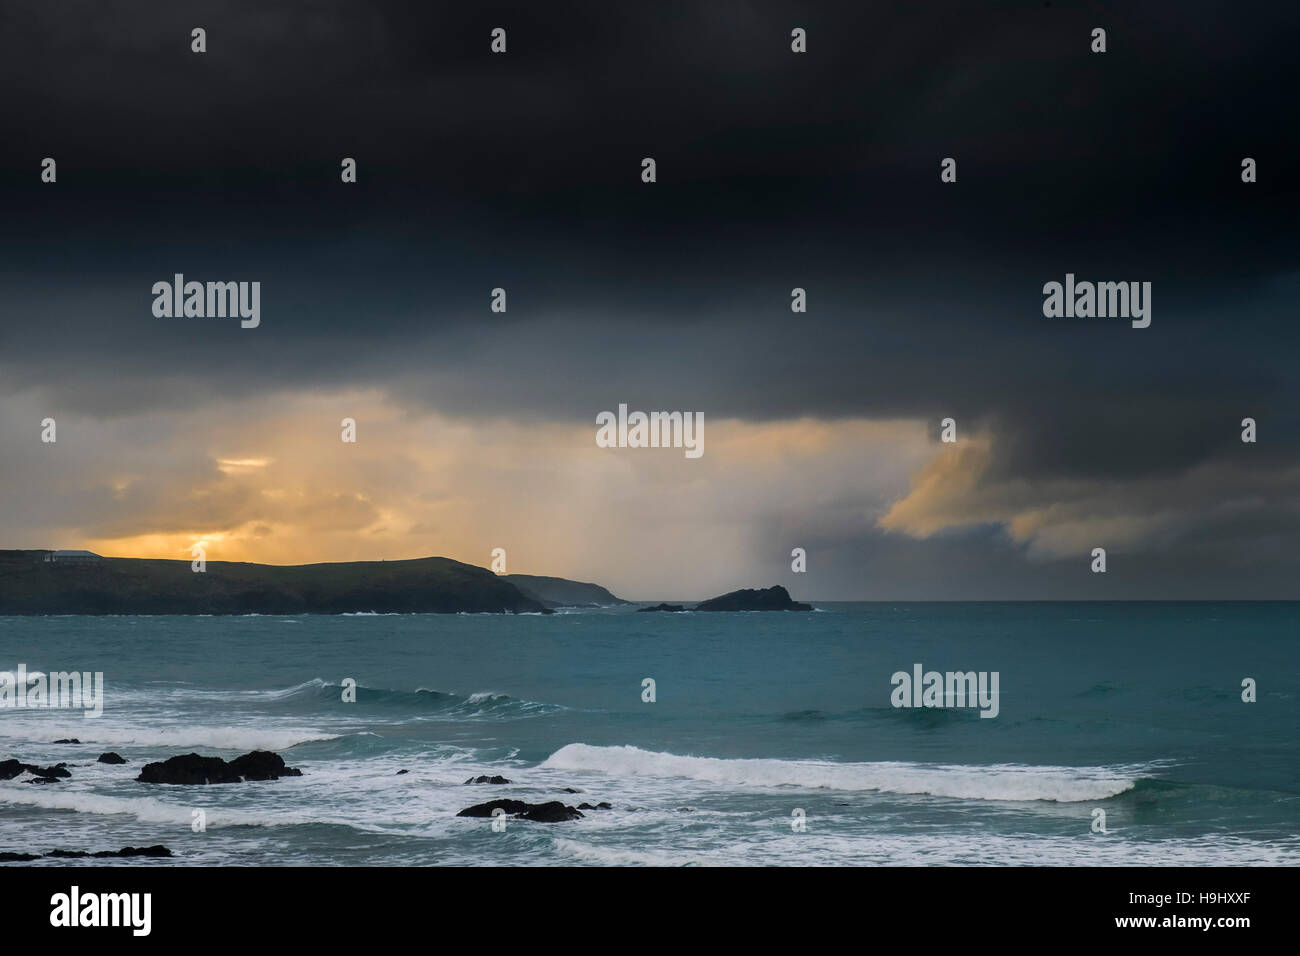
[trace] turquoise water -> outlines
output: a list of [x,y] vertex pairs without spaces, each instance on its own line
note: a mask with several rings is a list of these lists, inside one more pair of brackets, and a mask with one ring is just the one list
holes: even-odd
[[[649,614],[609,608],[541,616],[458,615],[0,618],[0,669],[103,671],[106,688],[104,717],[88,720],[73,711],[0,709],[0,759],[71,763],[72,778],[56,786],[0,781],[0,850],[103,849],[164,842],[182,863],[293,864],[1294,864],[1300,861],[1300,603],[1032,604],[826,604],[817,613]],[[254,748],[275,749],[304,775],[272,782],[172,788],[133,782],[142,763],[189,751],[232,757]],[[998,672],[999,714],[989,720],[972,708],[914,709],[891,707],[891,675],[920,663],[926,670]],[[457,810],[499,797],[613,804],[566,824],[509,821],[503,833]],[[510,786],[464,786],[479,773],[506,775]],[[94,762],[105,749],[128,758],[125,767]],[[1258,681],[1257,703],[1240,699],[1245,677]],[[341,700],[347,677],[360,687],[355,704]],[[656,702],[642,702],[642,679],[655,680]],[[1097,808],[1105,811],[1107,833],[1091,832]],[[192,831],[195,809],[207,815],[205,832]],[[806,831],[792,829],[795,810],[803,811]]]

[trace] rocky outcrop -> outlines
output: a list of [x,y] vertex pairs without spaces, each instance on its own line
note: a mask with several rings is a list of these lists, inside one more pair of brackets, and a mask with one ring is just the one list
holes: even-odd
[[507,815],[536,822],[563,822],[580,818],[584,816],[578,809],[566,805],[559,801],[551,801],[539,804],[531,804],[524,801],[509,799],[501,799],[475,805],[459,812],[456,816],[467,817],[492,817],[494,810],[501,809]]
[[186,755],[176,756],[163,761],[146,764],[136,779],[138,782],[194,785],[200,785],[243,782],[241,778],[222,757],[202,757],[196,753]]
[[299,769],[287,767],[280,755],[267,751],[254,751],[228,762],[221,757],[204,757],[194,753],[172,757],[165,761],[146,764],[135,780],[139,782],[190,785],[201,785],[273,780],[288,776],[302,776]]
[[107,752],[101,754],[96,761],[100,763],[116,765],[125,764],[127,761],[115,752]]
[[59,778],[66,778],[72,776],[65,763],[60,763],[51,767],[41,768],[34,765],[22,763],[15,759],[8,759],[0,762],[0,780],[8,780],[13,779],[26,772],[47,781]]
[[815,609],[809,604],[793,601],[785,588],[781,586],[774,586],[767,589],[744,589],[735,591],[707,600],[696,606],[695,611],[811,611]]
[[257,781],[274,780],[281,777],[302,775],[299,769],[287,767],[283,758],[273,752],[259,750],[243,755],[230,762],[230,766],[246,781]]
[[487,776],[487,774],[465,780],[465,784],[492,784],[497,785],[510,784],[512,781],[500,775]]
[[637,612],[683,612],[687,610],[683,605],[675,605],[664,603],[658,605],[639,608]]
[[101,851],[92,853],[85,851],[70,851],[57,849],[45,854],[46,857],[59,858],[117,858],[140,857],[169,857],[173,855],[170,849],[160,844],[148,847],[127,847],[114,851]]
[[125,847],[119,850],[91,852],[85,851],[73,851],[57,849],[45,854],[36,854],[16,852],[0,852],[0,862],[28,862],[43,858],[75,859],[86,858],[170,857],[173,855],[170,849],[160,844],[148,847]]

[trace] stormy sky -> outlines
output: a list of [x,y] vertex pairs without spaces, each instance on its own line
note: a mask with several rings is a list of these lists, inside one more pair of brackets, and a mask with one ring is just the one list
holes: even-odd
[[[83,2],[0,9],[0,547],[91,547],[105,554],[185,558],[202,541],[210,558],[284,563],[445,555],[481,565],[504,546],[510,570],[598,580],[629,599],[691,598],[780,582],[805,599],[1300,598],[1300,415],[1297,411],[1300,184],[1295,99],[1300,10],[1273,3],[654,3]],[[706,453],[595,447],[595,415],[618,408],[704,412]],[[261,282],[261,323],[154,316],[151,287],[178,272],[193,280]],[[1150,328],[1113,318],[1044,318],[1042,287],[1065,278],[1152,283]],[[808,549],[808,573],[791,573],[791,548]],[[340,442],[341,418],[358,420],[357,444]],[[808,313],[791,313],[791,288],[807,289]],[[939,182],[942,158],[957,159],[957,183]],[[1107,548],[1107,573],[1090,572],[1092,548]],[[357,159],[358,182],[340,182],[342,158]],[[508,312],[488,310],[494,287],[507,289]],[[507,53],[490,52],[492,28],[507,30]],[[1241,442],[1242,418],[1257,419],[1258,442]],[[191,53],[192,28],[207,30],[207,53]],[[957,421],[957,444],[938,440],[945,417]],[[793,28],[807,30],[807,54],[790,51]],[[1257,160],[1258,182],[1241,182],[1242,158]],[[57,183],[40,182],[43,158],[57,160]],[[657,183],[641,182],[642,158],[657,160]],[[1090,52],[1094,27],[1107,30],[1107,53]],[[40,441],[44,417],[58,421],[57,443]]]

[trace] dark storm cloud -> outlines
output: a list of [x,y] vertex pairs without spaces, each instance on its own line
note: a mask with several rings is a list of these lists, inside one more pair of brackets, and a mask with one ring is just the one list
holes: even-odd
[[[1239,420],[1258,417],[1264,439],[1250,451],[1262,469],[1297,461],[1297,134],[1293,108],[1300,16],[1293,5],[1228,3],[1047,5],[1043,3],[787,4],[85,3],[7,7],[0,15],[0,114],[7,141],[0,153],[0,388],[42,387],[62,406],[106,416],[280,389],[383,386],[401,403],[457,414],[585,420],[623,400],[635,407],[697,408],[714,417],[956,417],[966,435],[987,427],[999,440],[987,481],[1164,477],[1241,452]],[[149,286],[178,271],[190,278],[261,280],[264,320],[255,332],[221,320],[153,318]],[[1153,323],[1042,317],[1042,285],[1069,272],[1082,279],[1152,281]],[[59,159],[58,187],[38,183],[39,160]],[[358,158],[360,183],[338,183],[341,157]],[[488,291],[507,287],[511,311],[489,314]],[[509,54],[488,53],[489,30],[508,29]],[[810,313],[789,313],[791,287],[808,289]],[[791,27],[808,29],[809,54],[789,53]],[[1108,29],[1109,53],[1089,54],[1089,30]],[[956,156],[959,184],[940,184],[938,163]],[[191,27],[208,29],[208,54],[189,53]],[[1259,160],[1260,182],[1240,183],[1241,157]],[[639,182],[641,157],[657,158],[659,183]]]

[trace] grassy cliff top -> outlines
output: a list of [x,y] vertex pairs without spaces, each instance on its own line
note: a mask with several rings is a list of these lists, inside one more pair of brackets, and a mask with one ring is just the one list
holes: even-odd
[[284,566],[237,562],[208,561],[204,572],[193,572],[190,561],[151,559],[107,558],[88,564],[45,562],[45,551],[0,551],[0,614],[281,614],[365,612],[545,612],[543,604],[488,570],[441,557],[394,561],[345,562]]

